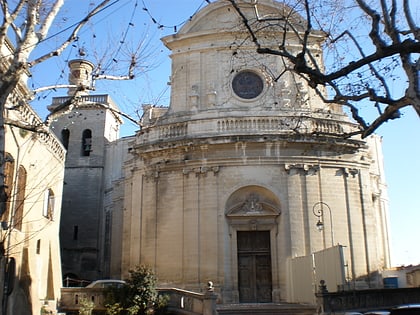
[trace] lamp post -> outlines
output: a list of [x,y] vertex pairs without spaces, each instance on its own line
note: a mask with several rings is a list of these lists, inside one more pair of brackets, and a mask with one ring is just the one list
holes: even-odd
[[[318,222],[316,223],[316,227],[319,231],[323,231],[324,229],[324,211],[325,207],[328,210],[329,214],[331,229],[331,238],[332,246],[334,246],[334,239],[333,228],[332,213],[330,207],[324,202],[320,201],[320,202],[315,203],[312,210],[313,210],[313,214],[317,217],[318,217]],[[325,246],[325,239],[324,241],[324,248]]]

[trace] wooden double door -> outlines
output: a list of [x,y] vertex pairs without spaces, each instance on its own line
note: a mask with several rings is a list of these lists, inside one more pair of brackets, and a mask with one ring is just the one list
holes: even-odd
[[270,231],[237,231],[237,238],[238,264],[238,279],[239,299],[240,303],[267,303],[272,301],[272,283],[271,262]]

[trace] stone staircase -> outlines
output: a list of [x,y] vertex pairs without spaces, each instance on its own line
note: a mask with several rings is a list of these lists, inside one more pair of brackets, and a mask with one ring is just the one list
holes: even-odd
[[270,315],[312,315],[316,314],[316,308],[314,305],[298,304],[280,303],[282,304],[272,303],[259,303],[255,304],[231,304],[217,305],[217,309],[218,315],[238,315],[247,314]]

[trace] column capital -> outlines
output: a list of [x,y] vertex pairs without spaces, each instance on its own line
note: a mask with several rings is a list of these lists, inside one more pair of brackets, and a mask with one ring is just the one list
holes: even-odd
[[303,174],[308,175],[316,175],[320,168],[318,164],[314,165],[315,164],[295,163],[290,163],[292,164],[286,163],[284,166],[285,169],[288,174],[290,175],[292,170],[296,170],[298,172],[303,172]]

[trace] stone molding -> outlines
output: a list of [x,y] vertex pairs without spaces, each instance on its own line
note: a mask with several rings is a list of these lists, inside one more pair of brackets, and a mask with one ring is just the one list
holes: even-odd
[[207,174],[211,172],[215,175],[220,171],[220,167],[218,166],[202,166],[198,167],[187,167],[182,169],[183,175],[184,175],[188,177],[190,173],[196,174],[195,175],[196,177],[201,176],[207,176]]
[[284,166],[285,169],[288,175],[289,174],[290,175],[292,170],[296,170],[298,172],[303,172],[303,174],[308,175],[316,175],[320,168],[320,166],[318,165],[309,164],[301,163],[290,164],[286,163]]

